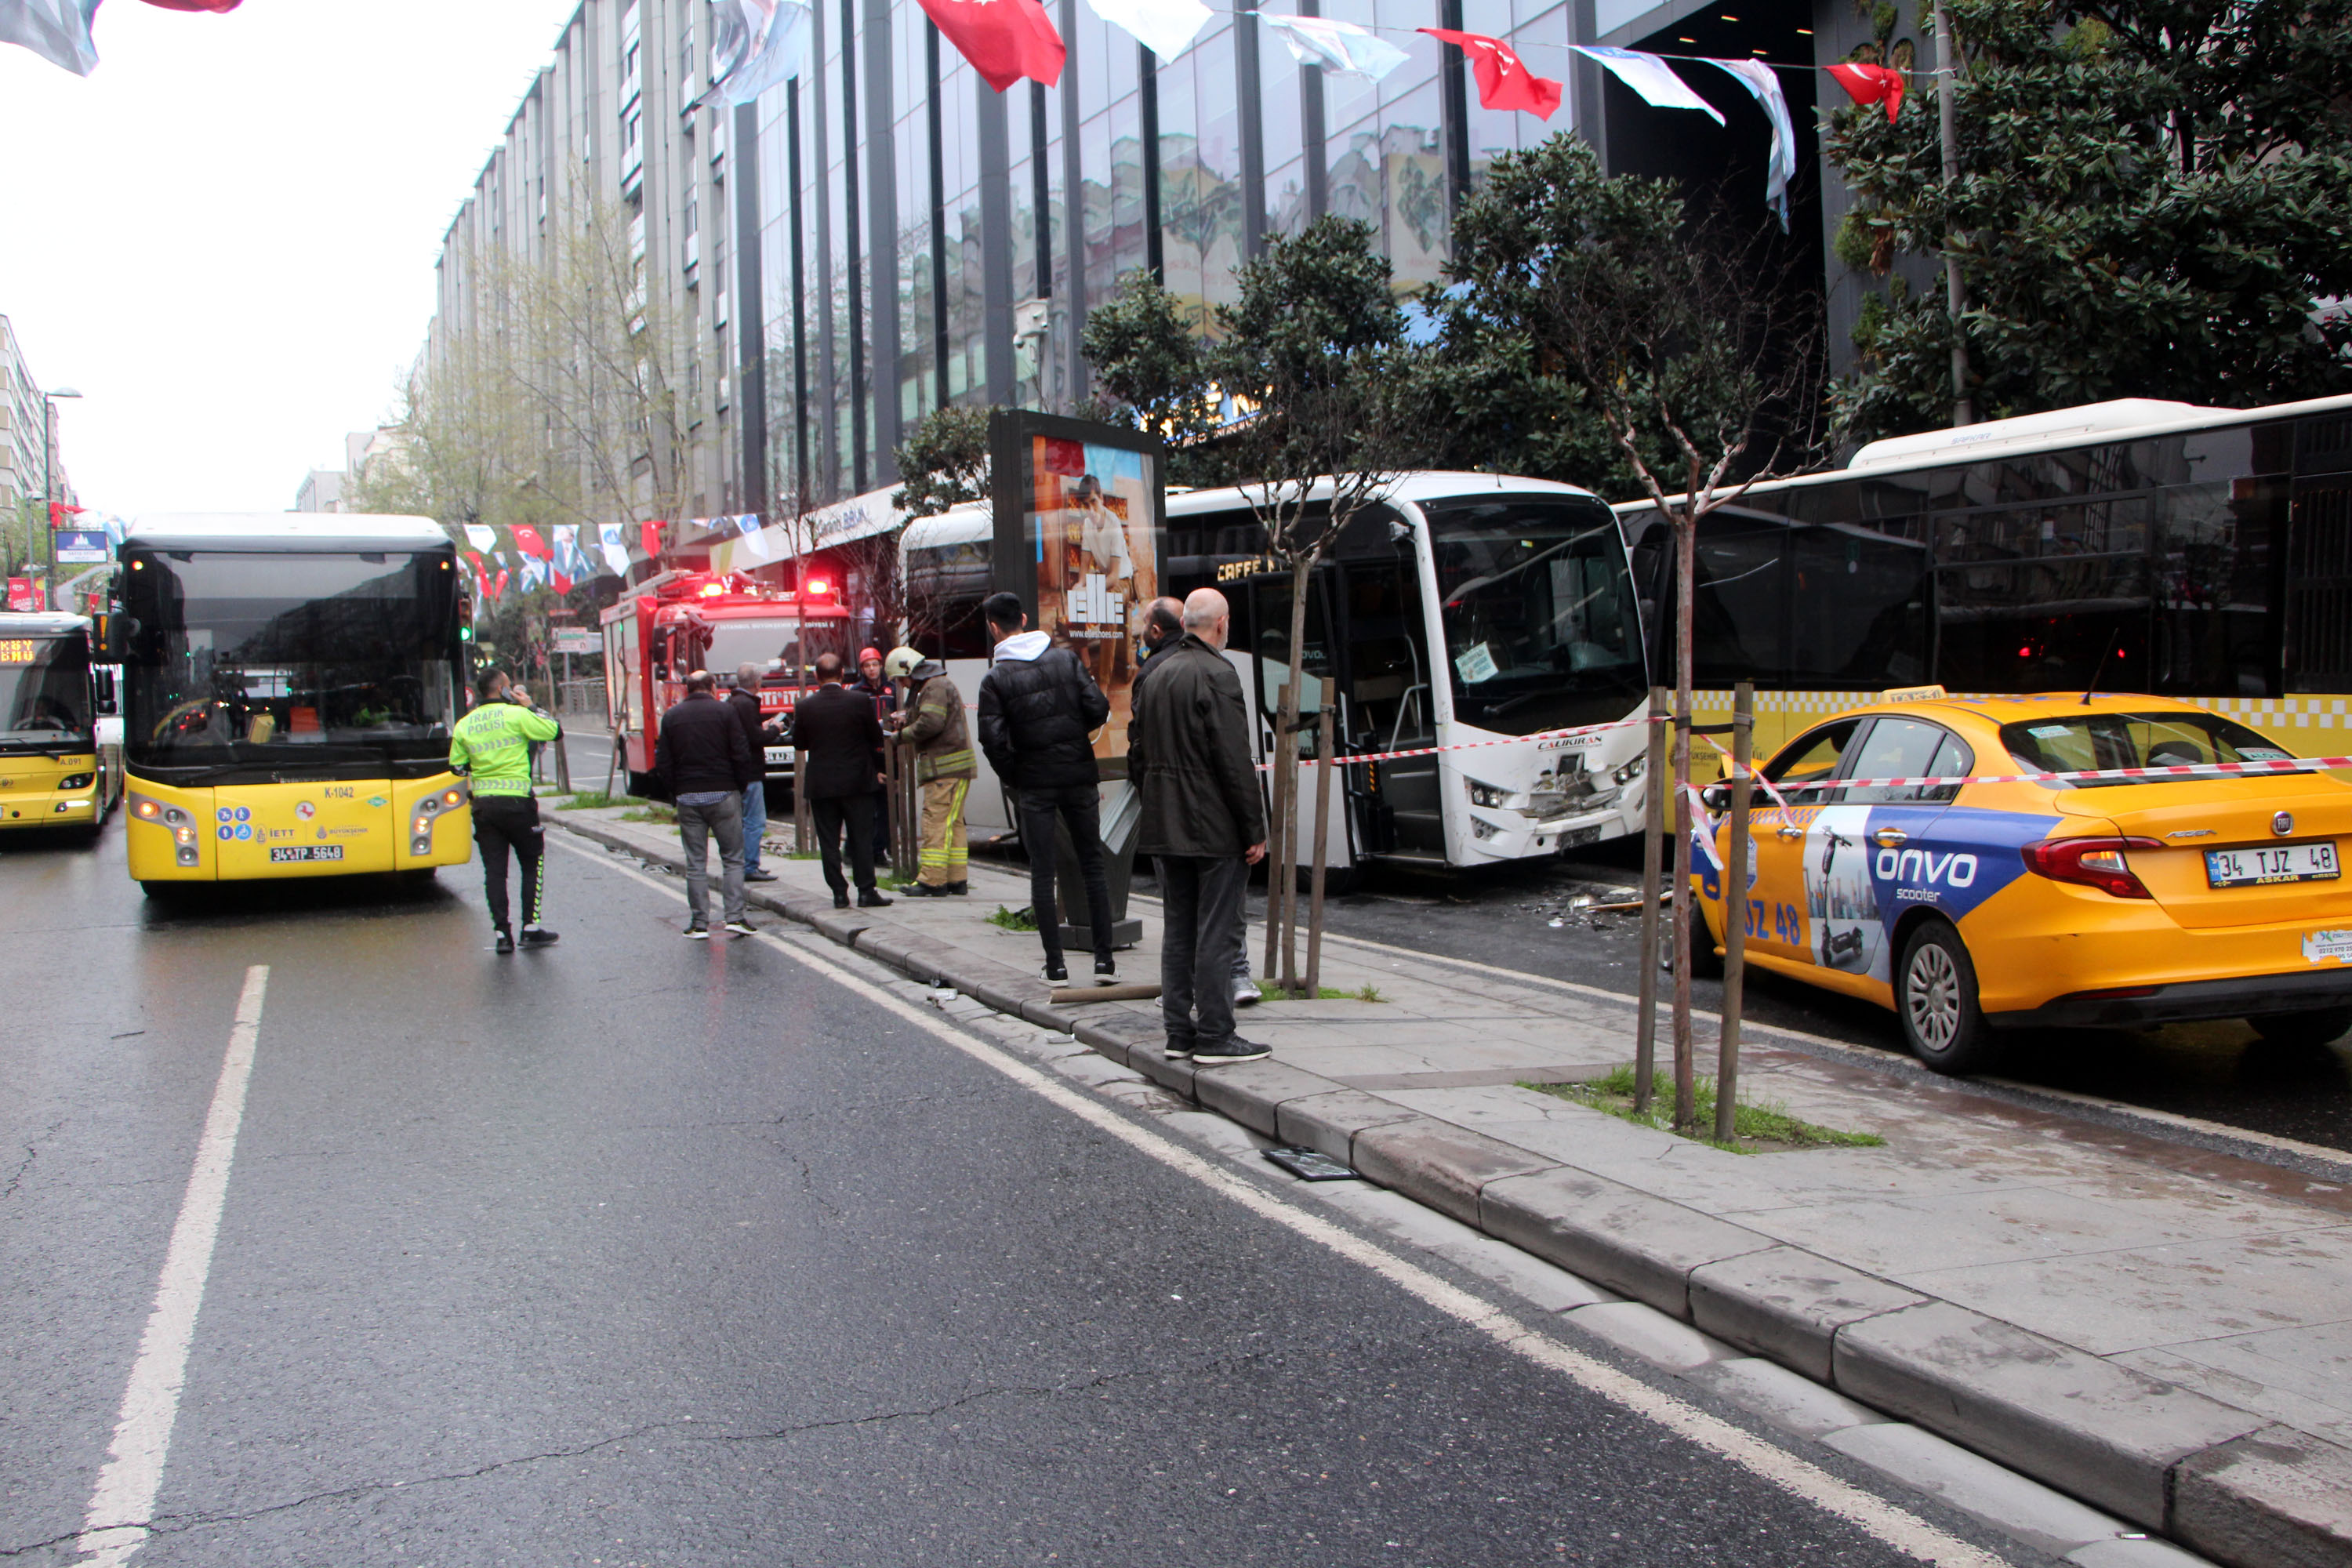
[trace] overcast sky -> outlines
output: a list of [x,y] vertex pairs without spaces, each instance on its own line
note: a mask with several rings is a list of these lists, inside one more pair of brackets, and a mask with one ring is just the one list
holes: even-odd
[[62,405],[63,457],[84,505],[130,517],[157,510],[285,510],[310,468],[342,467],[342,435],[383,420],[432,313],[432,269],[442,236],[578,0],[252,0],[227,16],[175,13],[130,0],[105,0],[94,29],[101,61],[89,79],[77,78],[20,47],[0,44],[0,300],[39,384],[85,395]]

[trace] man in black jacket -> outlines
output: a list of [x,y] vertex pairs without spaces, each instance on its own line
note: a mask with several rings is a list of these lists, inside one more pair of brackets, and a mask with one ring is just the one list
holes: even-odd
[[830,651],[818,656],[814,668],[821,688],[796,704],[793,738],[806,758],[805,775],[797,784],[810,801],[824,877],[837,908],[849,908],[848,886],[843,876],[841,839],[845,823],[849,828],[849,856],[860,908],[887,907],[892,901],[877,891],[871,831],[872,799],[883,787],[872,758],[886,741],[870,698],[843,689],[844,660]]
[[775,881],[776,876],[760,865],[766,818],[764,792],[766,746],[776,738],[762,717],[758,692],[765,671],[759,663],[747,661],[740,664],[727,703],[741,725],[758,773],[742,790],[743,872],[745,883]]
[[708,939],[708,843],[713,835],[719,840],[727,931],[737,938],[753,934],[744,900],[742,837],[742,790],[761,774],[736,713],[716,698],[716,677],[705,669],[688,675],[686,697],[662,715],[655,759],[655,774],[675,805],[687,868],[689,921],[684,935],[696,940]]
[[1204,1066],[1262,1058],[1269,1052],[1236,1035],[1231,987],[1248,872],[1265,855],[1265,815],[1253,764],[1245,708],[1238,677],[1223,652],[1230,629],[1230,606],[1218,591],[1202,587],[1184,603],[1182,640],[1153,656],[1149,680],[1138,680],[1129,733],[1129,768],[1142,805],[1139,850],[1156,856],[1163,902],[1162,1002],[1167,1057]]
[[1000,591],[982,605],[994,646],[993,663],[980,686],[977,707],[982,747],[999,780],[1017,794],[1021,838],[1031,867],[1032,903],[1045,952],[1044,979],[1055,985],[1067,984],[1055,891],[1055,819],[1066,824],[1076,848],[1090,910],[1096,984],[1110,984],[1116,977],[1105,855],[1099,834],[1098,773],[1090,735],[1109,719],[1109,701],[1071,650],[1052,647],[1045,633],[1029,631],[1019,597]]

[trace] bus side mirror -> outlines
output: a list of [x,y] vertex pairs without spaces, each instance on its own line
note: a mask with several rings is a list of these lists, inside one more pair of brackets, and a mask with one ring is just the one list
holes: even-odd
[[118,700],[115,677],[110,669],[101,668],[93,672],[97,709],[102,716],[115,716],[118,711]]
[[94,662],[104,664],[118,664],[123,661],[122,637],[121,628],[121,616],[119,612],[110,609],[98,612],[93,617],[92,635],[92,652]]

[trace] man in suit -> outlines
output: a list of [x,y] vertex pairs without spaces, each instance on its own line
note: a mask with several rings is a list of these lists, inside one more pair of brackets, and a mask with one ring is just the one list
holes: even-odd
[[870,698],[844,689],[844,661],[837,653],[820,654],[814,668],[820,689],[796,704],[793,723],[793,742],[806,752],[806,775],[799,784],[811,804],[824,873],[836,908],[851,907],[841,863],[843,828],[849,826],[849,856],[860,908],[887,907],[893,901],[877,891],[870,826],[874,797],[883,790],[873,759],[886,740]]

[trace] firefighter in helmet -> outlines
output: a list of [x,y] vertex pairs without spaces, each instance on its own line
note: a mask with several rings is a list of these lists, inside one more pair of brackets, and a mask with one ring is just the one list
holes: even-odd
[[908,695],[896,739],[912,751],[917,781],[922,795],[918,884],[907,891],[919,897],[962,895],[968,892],[968,852],[964,816],[966,796],[977,772],[962,696],[940,660],[926,658],[913,648],[902,647],[892,651],[883,664],[887,677],[908,682]]

